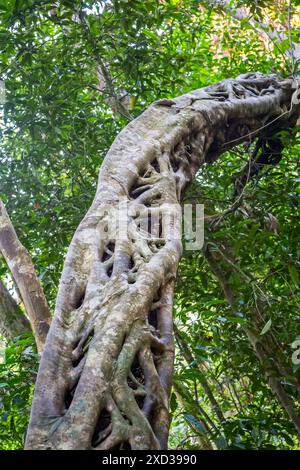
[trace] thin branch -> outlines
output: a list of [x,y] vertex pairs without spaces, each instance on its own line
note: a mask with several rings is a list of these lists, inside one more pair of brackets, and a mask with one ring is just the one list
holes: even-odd
[[[270,331],[267,335],[261,336],[257,330],[256,316],[260,323],[261,315],[257,308],[252,312],[253,322],[249,316],[247,321],[251,321],[250,326],[242,325],[242,329],[246,335],[249,342],[253,349],[256,356],[260,363],[264,375],[268,381],[270,387],[281,405],[292,421],[299,435],[300,435],[300,418],[293,399],[287,393],[284,389],[281,382],[282,369],[281,360],[276,350],[274,351],[272,344],[268,339],[270,336]],[[225,297],[232,309],[232,311],[236,316],[236,311],[237,297],[228,280],[230,278],[231,270],[233,267],[230,261],[226,256],[226,260],[230,265],[230,267],[221,266],[219,261],[215,259],[214,254],[207,248],[204,253],[210,267],[221,287]],[[243,273],[238,267],[238,271],[241,275]],[[287,376],[291,377],[290,372]],[[271,338],[273,339],[273,334]]]
[[34,332],[37,345],[39,351],[43,350],[44,345],[49,327],[51,322],[51,314],[42,288],[40,282],[36,273],[30,256],[28,252],[19,240],[2,201],[0,201],[0,250],[10,269],[18,287],[27,313]]
[[[116,112],[130,121],[133,119],[133,118],[122,102],[122,97],[118,95],[114,87],[113,83],[113,79],[110,74],[108,67],[102,57],[99,55],[96,41],[90,31],[90,28],[86,20],[85,15],[82,9],[81,9],[78,14],[77,20],[81,25],[86,38],[90,43],[92,47],[94,57],[97,64],[97,71],[99,80],[99,84],[98,91],[100,92],[107,91],[108,97],[107,102],[110,106],[113,112]],[[104,81],[104,88],[101,82]]]
[[[177,343],[181,351],[184,358],[189,366],[194,365],[195,369],[196,368],[202,372],[198,362],[196,362],[188,345],[184,339],[177,326],[174,323],[174,332]],[[209,400],[211,405],[212,410],[216,415],[220,423],[222,423],[226,421],[220,406],[213,393],[207,380],[202,376],[199,381]]]
[[4,337],[8,339],[12,339],[17,336],[23,333],[31,331],[30,323],[15,300],[10,293],[2,281],[0,279],[0,332]]

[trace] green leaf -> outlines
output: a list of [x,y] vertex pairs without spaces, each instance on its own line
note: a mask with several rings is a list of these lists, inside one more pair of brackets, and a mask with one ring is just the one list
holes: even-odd
[[263,328],[260,333],[260,335],[263,335],[267,333],[271,327],[272,323],[272,321],[273,320],[269,319]]
[[200,421],[192,415],[187,413],[183,413],[184,416],[188,422],[202,434],[206,434],[206,430],[202,422]]
[[216,445],[219,450],[226,449],[228,446],[227,441],[225,437],[221,435],[222,436],[217,437],[214,442],[215,442]]
[[288,267],[290,275],[290,276],[292,280],[296,286],[299,286],[299,274],[295,266],[291,264],[289,264]]

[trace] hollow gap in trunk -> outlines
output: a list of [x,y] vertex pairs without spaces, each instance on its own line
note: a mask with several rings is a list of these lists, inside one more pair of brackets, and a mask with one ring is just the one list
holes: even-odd
[[108,437],[112,431],[111,420],[111,416],[110,412],[105,409],[103,409],[100,414],[95,429],[92,439],[91,443],[92,447],[95,447],[101,443],[104,439]]
[[158,323],[158,314],[159,310],[158,309],[154,309],[150,311],[148,315],[148,321],[150,325],[157,329]]
[[158,173],[160,173],[160,169],[159,164],[156,158],[151,162],[151,164],[152,168]]
[[187,156],[188,159],[191,159],[192,157],[192,152],[193,150],[190,143],[187,143],[185,146],[185,152]]
[[135,265],[134,260],[132,255],[129,260],[128,266],[128,270],[132,270],[133,269]]
[[146,384],[145,383],[145,381],[144,374],[142,368],[141,368],[137,357],[135,357],[132,364],[131,369],[131,371],[136,380],[142,385]]
[[141,396],[136,396],[138,397],[135,397],[136,402],[139,408],[142,409],[143,409],[145,401],[145,397]]
[[130,446],[129,442],[125,442],[120,445],[120,450],[131,450],[131,444]]
[[156,368],[157,370],[157,366],[158,366],[161,359],[162,351],[158,351],[155,347],[151,347],[151,351],[153,358],[154,365]]
[[[136,394],[135,397],[136,402],[140,409],[143,409],[144,404],[145,400],[145,395],[141,394]],[[129,376],[127,379],[127,383],[130,389],[134,390],[134,391],[138,390],[139,386],[137,382],[132,379],[133,378]],[[143,385],[141,384],[140,384],[141,386]]]
[[155,415],[155,403],[153,402],[149,405],[149,409],[147,411],[147,417],[150,425],[154,432],[155,424],[155,420],[156,422]]
[[113,265],[110,265],[107,269],[107,273],[108,277],[111,277],[113,269]]
[[130,389],[131,388],[133,390],[137,390],[138,386],[136,382],[133,381],[131,377],[128,377],[127,379],[127,383]]
[[150,211],[148,214],[147,221],[147,230],[150,235],[151,237],[152,235],[153,228],[152,225],[152,219]]
[[74,368],[77,367],[83,358],[83,354],[79,355],[81,356],[77,356],[73,358],[72,359],[72,365]]
[[102,257],[101,261],[104,262],[111,258],[112,254],[114,253],[115,247],[115,243],[113,242],[109,242],[105,249],[103,254]]
[[81,294],[76,303],[75,308],[75,309],[79,309],[82,305],[84,301],[86,291],[85,288],[82,294]]
[[82,343],[82,338],[78,341],[77,345],[74,349],[72,355],[72,365],[75,369],[83,359],[89,347],[89,345],[93,338],[94,334],[94,329],[92,329],[88,334],[84,341]]
[[162,197],[163,196],[159,193],[155,195],[151,198],[152,203],[153,202],[156,202],[161,201]]
[[129,194],[129,195],[131,199],[137,199],[139,196],[145,192],[150,189],[150,185],[146,184],[140,184],[142,185],[135,184],[132,189]]
[[113,447],[112,447],[111,451],[127,450],[131,450],[131,447],[129,443],[128,442],[124,442],[124,443],[119,444]]
[[220,147],[219,143],[217,139],[215,139],[211,144],[208,149],[205,156],[205,161],[209,163],[214,161],[220,151]]
[[67,408],[68,410],[72,402],[74,395],[76,387],[75,386],[71,389],[66,391],[64,401],[66,410]]
[[171,154],[170,157],[170,164],[173,171],[175,173],[179,170],[180,164],[179,160],[177,158],[174,154]]

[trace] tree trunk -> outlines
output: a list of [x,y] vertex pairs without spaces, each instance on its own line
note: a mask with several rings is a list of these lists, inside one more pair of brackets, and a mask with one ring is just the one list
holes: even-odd
[[[91,207],[76,231],[66,258],[59,289],[54,319],[50,328],[37,380],[26,444],[26,449],[161,449],[167,446],[169,423],[168,403],[172,379],[174,350],[172,328],[172,304],[174,280],[182,249],[179,223],[181,214],[180,200],[183,191],[203,163],[214,161],[219,155],[240,142],[251,139],[260,134],[265,125],[287,126],[296,119],[289,113],[292,95],[292,80],[279,81],[276,77],[257,74],[248,74],[182,96],[173,100],[165,99],[154,103],[138,118],[130,123],[117,137],[102,164],[96,195]],[[144,232],[138,229],[135,211],[139,212],[139,223],[154,217],[160,226],[156,237],[151,237],[144,223]],[[121,236],[114,229],[121,199],[129,229]]]
[[21,334],[27,332],[31,331],[30,324],[15,300],[11,295],[1,280],[0,282],[0,334],[8,339],[12,339]]
[[18,238],[4,205],[0,199],[0,250],[9,267],[20,292],[27,314],[33,329],[38,350],[42,352],[51,321],[51,314],[42,288],[32,262],[30,255]]

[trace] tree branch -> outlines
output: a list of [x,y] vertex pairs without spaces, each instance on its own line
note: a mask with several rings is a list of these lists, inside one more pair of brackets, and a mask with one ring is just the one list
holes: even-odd
[[111,108],[113,112],[119,114],[124,117],[130,121],[133,119],[126,106],[125,106],[123,97],[118,94],[114,88],[113,79],[111,76],[109,69],[103,58],[99,54],[97,44],[95,39],[91,33],[89,25],[86,19],[85,14],[81,8],[77,16],[73,19],[81,24],[86,38],[90,43],[92,47],[92,52],[94,57],[97,64],[97,71],[99,82],[97,89],[100,92],[106,92],[108,96],[106,100],[107,103]]
[[19,290],[27,313],[34,332],[37,345],[39,351],[43,350],[44,345],[51,321],[51,314],[42,288],[35,270],[30,256],[28,252],[19,240],[2,201],[0,201],[0,250],[8,265],[12,273]]
[[[261,313],[257,308],[252,310],[251,315],[247,316],[248,324],[241,326],[260,363],[263,372],[268,382],[271,389],[282,407],[290,417],[300,437],[300,418],[292,398],[287,393],[283,388],[281,380],[282,370],[281,361],[277,353],[272,344],[273,336],[270,331],[263,336],[260,333],[262,317]],[[203,252],[211,269],[219,283],[223,291],[225,298],[232,309],[233,314],[236,315],[237,307],[237,296],[229,281],[233,269],[231,265],[229,266],[224,263],[221,265],[220,260],[215,259],[215,252],[211,251],[208,246]],[[267,341],[269,336],[271,336],[271,341]],[[242,285],[243,281],[241,278],[240,282]],[[291,374],[287,373],[289,379]]]
[[[174,350],[172,334],[172,310],[173,284],[182,250],[180,229],[181,211],[180,203],[183,191],[192,181],[201,165],[214,161],[223,153],[241,141],[249,141],[249,135],[256,138],[264,132],[266,124],[280,119],[282,128],[292,126],[299,113],[299,106],[291,107],[293,81],[251,73],[204,88],[173,99],[165,99],[155,102],[140,116],[124,128],[112,145],[101,167],[98,186],[93,203],[74,234],[65,262],[57,298],[55,314],[48,336],[38,375],[26,442],[26,449],[120,449],[129,447],[133,450],[166,448],[169,422],[168,410],[169,386],[172,376]],[[160,213],[162,219],[158,221],[161,237],[153,236],[148,220]],[[127,230],[122,234],[117,222],[121,213],[125,215]],[[142,217],[148,225],[141,231],[139,227]]]
[[[195,400],[189,392],[187,388],[176,378],[173,383],[174,390],[178,400],[183,408],[185,412],[185,418],[190,428],[195,432],[200,445],[200,450],[215,450],[212,444],[209,436],[209,432],[211,429],[216,430],[214,423],[210,419],[204,409]],[[199,423],[198,427],[192,421],[187,419],[186,416],[187,413],[192,415]],[[203,427],[203,431],[201,431],[201,427]]]
[[31,331],[30,323],[25,316],[19,306],[6,287],[0,279],[0,333],[8,339],[12,339],[17,336],[23,333]]

